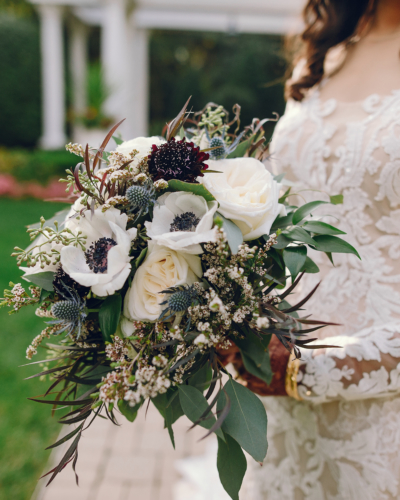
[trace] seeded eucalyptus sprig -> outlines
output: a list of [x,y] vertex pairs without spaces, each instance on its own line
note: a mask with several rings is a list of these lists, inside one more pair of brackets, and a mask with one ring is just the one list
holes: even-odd
[[43,269],[46,265],[57,264],[60,260],[60,252],[54,248],[49,249],[42,249],[50,244],[67,246],[72,245],[76,247],[81,247],[84,251],[87,237],[79,230],[76,235],[69,228],[60,229],[57,221],[54,222],[55,229],[45,225],[47,221],[41,216],[39,228],[31,228],[27,230],[32,241],[41,236],[41,241],[25,250],[18,247],[14,248],[15,252],[11,255],[17,258],[17,262],[19,266],[25,262],[28,267],[33,267],[39,263]]

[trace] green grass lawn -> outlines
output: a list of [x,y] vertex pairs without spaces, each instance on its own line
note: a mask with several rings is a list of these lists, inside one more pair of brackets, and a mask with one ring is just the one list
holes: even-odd
[[[22,309],[17,315],[9,316],[7,308],[0,309],[0,438],[0,500],[29,500],[49,456],[49,451],[43,451],[53,441],[61,427],[51,416],[49,406],[28,401],[27,398],[45,393],[46,385],[37,379],[24,381],[24,378],[38,371],[38,366],[18,368],[29,361],[25,357],[25,351],[30,342],[43,328],[43,320],[34,316],[34,307]],[[65,204],[46,203],[38,200],[13,200],[1,198],[0,203],[0,289],[0,297],[10,281],[17,283],[22,281],[14,258],[10,257],[14,246],[27,247],[29,240],[25,226],[38,221],[41,215],[48,219],[58,210],[65,208]],[[44,351],[40,351],[33,360],[39,360]]]

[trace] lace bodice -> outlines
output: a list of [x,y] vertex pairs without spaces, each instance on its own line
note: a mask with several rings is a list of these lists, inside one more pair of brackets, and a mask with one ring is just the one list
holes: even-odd
[[296,183],[295,190],[308,200],[321,198],[321,192],[344,195],[344,204],[319,210],[318,214],[347,233],[346,238],[358,249],[362,260],[347,254],[335,256],[335,268],[319,251],[313,256],[320,266],[321,275],[309,276],[304,280],[303,288],[309,289],[316,280],[322,279],[321,287],[308,307],[316,317],[335,322],[340,322],[343,326],[326,330],[322,335],[331,337],[328,343],[343,347],[322,352],[306,352],[302,377],[299,389],[302,397],[318,403],[338,398],[348,400],[389,394],[400,390],[400,273],[400,90],[387,97],[372,95],[364,101],[355,103],[341,103],[331,99],[322,103],[318,88],[302,103],[290,102],[284,116],[277,126],[271,149],[275,167],[289,172],[289,177]]
[[307,307],[316,317],[343,324],[325,330],[320,336],[329,337],[329,344],[342,347],[303,353],[303,363],[299,377],[299,392],[305,401],[300,403],[288,398],[262,398],[269,416],[269,449],[266,461],[262,469],[250,461],[242,498],[248,500],[389,500],[400,498],[400,431],[400,311],[400,90],[385,97],[373,95],[360,102],[348,103],[321,99],[320,89],[316,89],[301,103],[289,102],[285,114],[277,125],[271,147],[274,170],[287,171],[289,180],[296,183],[294,190],[308,201],[321,198],[321,191],[330,195],[344,194],[344,203],[333,207],[329,205],[315,213],[347,233],[346,239],[358,249],[362,260],[347,254],[335,256],[335,268],[319,251],[312,255],[321,269],[321,275],[307,275],[303,282],[303,294],[322,278],[321,288]]

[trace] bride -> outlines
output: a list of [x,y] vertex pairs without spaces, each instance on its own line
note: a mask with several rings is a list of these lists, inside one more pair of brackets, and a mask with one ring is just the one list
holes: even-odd
[[[249,380],[259,394],[289,394],[293,397],[261,397],[269,416],[269,449],[264,467],[251,463],[241,499],[253,500],[400,500],[400,101],[400,2],[396,0],[310,0],[304,10],[305,29],[302,37],[304,53],[287,85],[289,100],[285,114],[277,125],[271,147],[275,168],[290,172],[290,179],[297,182],[296,192],[310,200],[322,191],[330,195],[343,194],[345,203],[325,209],[325,213],[335,217],[348,239],[359,251],[362,261],[347,255],[335,259],[335,267],[320,259],[322,283],[310,308],[317,317],[344,325],[325,331],[324,336],[330,335],[329,343],[343,348],[303,353],[300,367],[290,359],[288,367],[293,375],[298,371],[297,382],[284,386],[282,369],[276,372],[274,384],[268,390]],[[284,366],[285,353],[274,343],[277,366]],[[304,288],[310,290],[314,280],[304,278]],[[336,220],[327,216],[327,222]]]
[[[316,280],[322,278],[322,284],[309,307],[318,318],[343,325],[326,331],[320,336],[329,336],[329,344],[342,348],[303,352],[301,364],[297,365],[276,342],[272,343],[275,376],[270,388],[245,375],[249,387],[259,394],[267,409],[269,450],[263,467],[251,460],[240,496],[241,500],[389,500],[400,499],[400,63],[400,0],[309,0],[304,11],[305,29],[301,37],[303,53],[287,86],[288,102],[286,111],[276,128],[270,150],[274,169],[289,172],[288,178],[296,183],[295,191],[308,201],[321,197],[321,191],[331,195],[343,194],[345,203],[318,212],[327,222],[334,223],[347,234],[346,239],[358,249],[362,260],[350,255],[336,256],[334,268],[323,255],[318,262],[322,274],[303,278],[304,292],[311,290]],[[284,383],[287,366],[292,376]]]

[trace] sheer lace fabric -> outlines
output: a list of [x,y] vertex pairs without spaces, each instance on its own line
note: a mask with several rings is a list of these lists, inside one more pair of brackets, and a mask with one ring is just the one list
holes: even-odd
[[299,392],[305,401],[300,403],[286,398],[262,398],[269,416],[269,452],[262,468],[250,460],[242,498],[248,500],[388,500],[400,498],[400,285],[400,93],[397,89],[385,98],[375,94],[360,102],[348,103],[331,98],[323,101],[324,88],[315,89],[302,103],[289,102],[285,114],[277,125],[271,147],[275,170],[289,171],[289,178],[297,184],[294,190],[308,201],[321,198],[321,192],[344,195],[344,205],[323,207],[317,213],[324,221],[334,224],[347,233],[346,239],[358,249],[362,260],[347,254],[336,256],[334,268],[323,253],[315,252],[312,256],[320,267],[321,275],[308,275],[303,281],[303,293],[311,288],[322,278],[320,289],[308,306],[314,317],[343,324],[326,330],[319,336],[329,338],[325,343],[342,347],[304,353],[299,380]]

